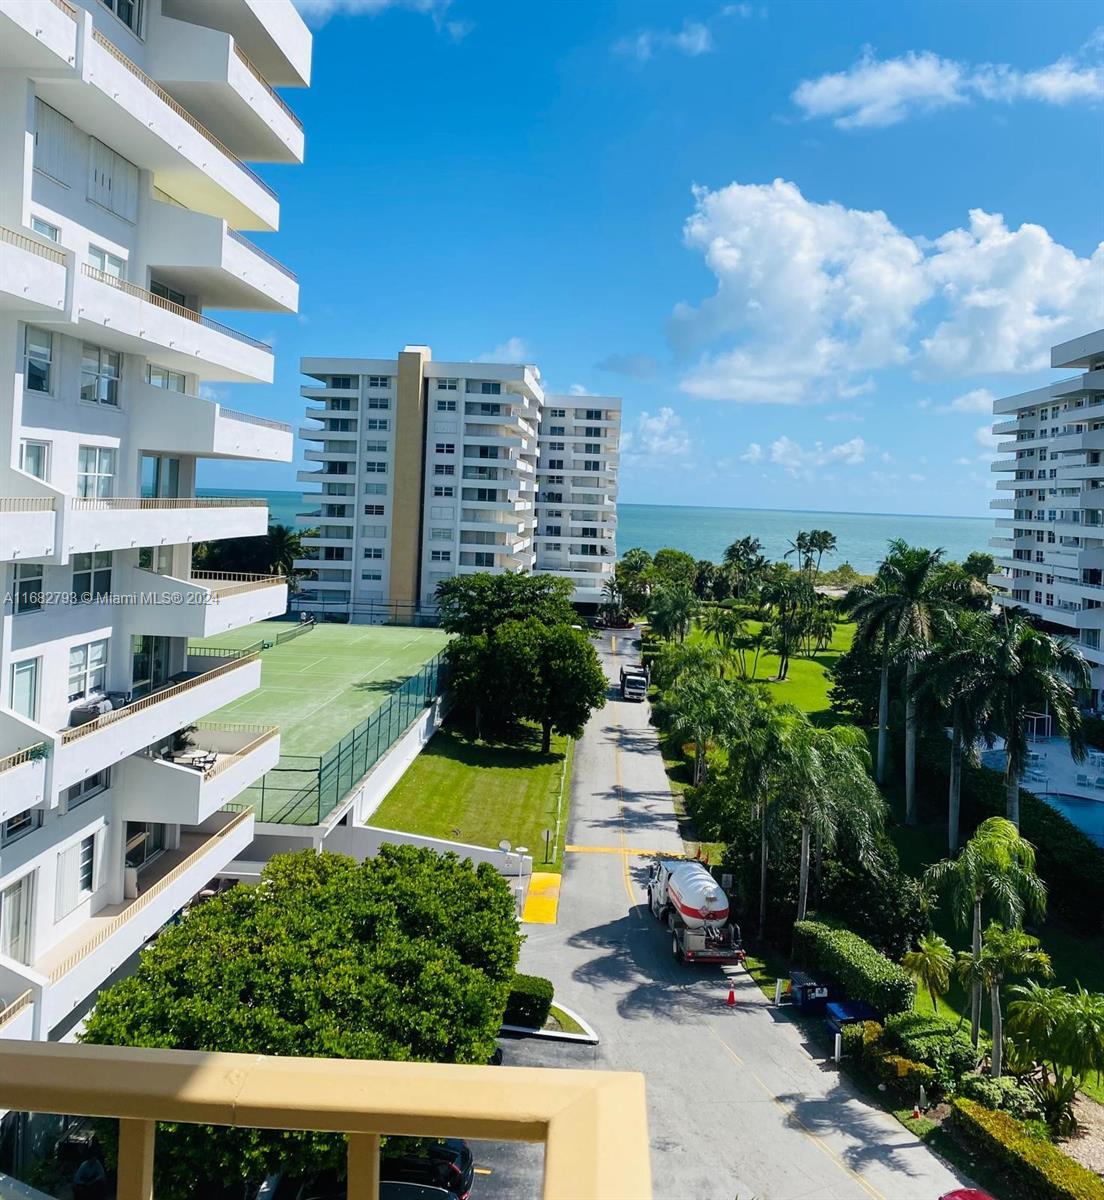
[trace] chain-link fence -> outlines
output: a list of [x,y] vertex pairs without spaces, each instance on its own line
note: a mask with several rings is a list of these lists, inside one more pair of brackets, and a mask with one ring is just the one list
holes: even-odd
[[281,755],[280,762],[255,785],[246,790],[229,809],[254,808],[257,822],[299,825],[318,825],[335,810],[352,788],[381,758],[444,689],[446,669],[443,654],[439,654],[403,682],[373,714],[320,756]]

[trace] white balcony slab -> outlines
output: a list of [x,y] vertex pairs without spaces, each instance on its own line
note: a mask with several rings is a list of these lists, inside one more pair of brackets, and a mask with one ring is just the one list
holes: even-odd
[[113,498],[105,499],[67,499],[65,503],[60,543],[62,556],[92,551],[181,544],[223,538],[264,535],[268,525],[268,510],[265,501],[235,497],[189,497],[176,499]]
[[162,0],[162,13],[167,16],[193,21],[230,33],[262,71],[269,82],[277,86],[306,87],[310,82],[311,59],[311,35],[291,0]]
[[253,839],[253,812],[247,811],[234,815],[220,814],[211,821],[211,831],[181,832],[180,848],[163,853],[138,876],[138,896],[100,910],[34,962],[34,969],[49,980],[43,998],[43,1030],[51,1029],[71,1013],[233,859],[241,855]]
[[55,501],[38,498],[4,497],[0,499],[0,563],[48,557],[55,553],[57,541],[58,515],[54,507]]
[[42,240],[31,234],[0,225],[0,309],[9,314],[14,313],[27,320],[48,320],[65,310],[68,268],[66,252],[44,244]]
[[181,579],[134,567],[119,568],[112,582],[115,591],[144,598],[142,603],[122,609],[122,624],[129,633],[201,639],[283,615],[287,610],[287,584],[281,577],[210,573],[204,578]]
[[76,60],[78,31],[77,10],[66,3],[56,4],[51,0],[0,0],[0,67],[29,69],[33,72],[71,69]]
[[62,731],[54,758],[53,785],[60,790],[109,765],[113,765],[175,731],[195,722],[257,688],[261,678],[261,663],[258,654],[247,657],[225,660],[210,656],[189,656],[186,669],[195,676],[169,686],[86,724]]
[[0,1015],[0,1039],[23,1040],[33,1040],[35,1036],[35,991],[26,987],[21,993],[9,1000],[6,994],[1,998],[5,1003]]
[[147,450],[195,455],[199,457],[290,462],[293,454],[293,434],[291,426],[256,415],[235,411],[197,396],[171,391],[142,383],[132,387],[131,428],[134,441]]
[[[119,788],[120,810],[127,820],[177,824],[199,824],[238,797],[278,763],[279,755],[279,734],[276,728],[234,726],[216,728],[201,726],[191,736],[194,744],[173,762],[134,754],[118,765],[112,786]],[[213,754],[214,761],[205,766]]]
[[7,709],[0,708],[0,821],[47,800],[48,764],[43,754],[53,752],[55,739],[52,734]]

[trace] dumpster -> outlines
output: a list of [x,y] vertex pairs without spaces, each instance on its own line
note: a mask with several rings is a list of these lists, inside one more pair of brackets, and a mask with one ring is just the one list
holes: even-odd
[[793,970],[790,977],[790,989],[793,1001],[803,1015],[822,1015],[825,1011],[830,989],[826,981],[819,981],[802,971]]
[[881,1021],[882,1017],[880,1013],[867,1003],[860,1001],[829,1002],[825,1009],[826,1023],[831,1034],[840,1033],[845,1025],[867,1021]]

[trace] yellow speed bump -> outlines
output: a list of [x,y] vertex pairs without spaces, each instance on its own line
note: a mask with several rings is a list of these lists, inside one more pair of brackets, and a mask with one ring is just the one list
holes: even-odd
[[530,878],[527,894],[522,916],[523,923],[555,924],[557,920],[561,876],[555,873],[533,872]]
[[648,848],[590,846],[569,844],[564,847],[565,852],[572,853],[583,853],[606,854],[633,856],[653,856],[665,858],[682,859],[686,857],[684,853]]

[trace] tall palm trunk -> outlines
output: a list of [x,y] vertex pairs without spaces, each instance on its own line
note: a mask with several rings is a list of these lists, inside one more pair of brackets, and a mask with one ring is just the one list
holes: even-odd
[[767,895],[768,845],[766,800],[764,796],[760,802],[761,838],[760,855],[761,859],[760,874],[759,920],[758,924],[760,940],[765,938],[765,927]]
[[978,1045],[980,1033],[981,981],[977,976],[977,965],[980,960],[982,945],[982,932],[981,928],[982,910],[981,897],[977,896],[974,902],[972,936],[972,954],[975,970],[971,986],[971,1039],[975,1050]]
[[991,1077],[998,1080],[1001,1076],[1003,1063],[1003,1020],[1001,1007],[1000,988],[999,980],[990,985],[990,992],[992,1016],[992,1040]]
[[883,647],[879,695],[876,779],[879,785],[884,785],[885,781],[888,744],[889,671],[890,647],[888,633],[883,633]]
[[960,703],[956,701],[953,721],[948,801],[948,840],[949,852],[952,857],[958,850],[960,814],[961,781],[963,758],[963,742],[961,724],[959,717]]
[[797,916],[798,921],[804,920],[806,915],[810,864],[811,830],[807,821],[803,821],[801,828],[801,839],[799,885]]
[[1020,803],[1019,799],[1020,783],[1019,773],[1013,770],[1010,763],[1006,772],[1006,817],[1019,829],[1020,817]]
[[906,697],[905,786],[906,795],[905,812],[905,825],[914,826],[917,822],[916,771],[916,741],[917,725],[916,700],[913,690],[913,684],[915,672],[915,662],[910,659],[906,673]]
[[704,782],[706,774],[706,755],[704,741],[700,740],[695,740],[694,786],[699,786]]

